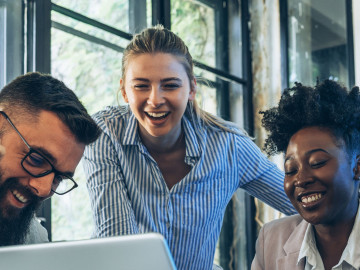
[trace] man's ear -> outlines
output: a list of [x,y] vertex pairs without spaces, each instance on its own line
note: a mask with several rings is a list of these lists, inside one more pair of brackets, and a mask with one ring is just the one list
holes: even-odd
[[190,87],[189,100],[190,101],[194,100],[196,95],[197,89],[197,83],[195,77],[190,83]]
[[124,83],[123,79],[120,79],[120,89],[122,96],[126,103],[128,103],[128,98],[125,90]]
[[360,181],[360,155],[357,155],[356,158],[354,168],[354,180],[356,180]]

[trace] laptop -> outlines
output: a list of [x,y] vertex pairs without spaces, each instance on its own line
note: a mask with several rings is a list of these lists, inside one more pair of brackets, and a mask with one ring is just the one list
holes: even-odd
[[38,244],[3,247],[0,248],[0,269],[23,270],[126,270],[176,270],[176,268],[170,251],[162,235],[157,233],[142,234],[123,236],[64,242],[57,242]]

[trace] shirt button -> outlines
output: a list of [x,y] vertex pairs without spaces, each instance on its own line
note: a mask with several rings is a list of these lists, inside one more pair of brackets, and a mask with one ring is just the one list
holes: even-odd
[[169,230],[170,227],[170,223],[168,222],[166,222],[166,226]]

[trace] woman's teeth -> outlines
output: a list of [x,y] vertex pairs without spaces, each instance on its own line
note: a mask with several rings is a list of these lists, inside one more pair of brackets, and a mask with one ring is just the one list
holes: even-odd
[[148,115],[155,118],[160,118],[166,116],[167,114],[166,112],[158,113],[151,112],[147,112]]
[[308,203],[318,200],[322,198],[322,194],[320,193],[316,194],[313,194],[309,196],[305,196],[301,198],[301,201],[304,203]]

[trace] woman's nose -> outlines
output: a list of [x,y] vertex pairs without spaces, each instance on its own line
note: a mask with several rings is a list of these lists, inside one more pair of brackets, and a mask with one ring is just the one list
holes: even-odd
[[294,185],[297,187],[304,187],[309,184],[314,182],[314,178],[312,174],[310,173],[308,169],[300,169],[297,174]]
[[153,87],[148,98],[148,99],[147,103],[152,106],[156,108],[163,104],[165,100],[164,101],[163,92],[159,87]]

